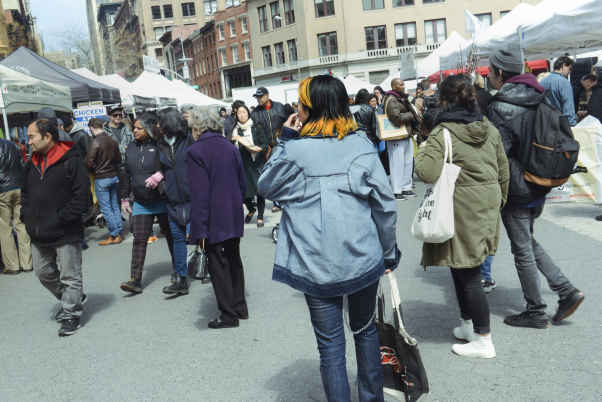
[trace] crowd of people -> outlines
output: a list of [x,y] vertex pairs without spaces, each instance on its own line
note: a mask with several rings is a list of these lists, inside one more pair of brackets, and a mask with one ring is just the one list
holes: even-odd
[[[526,304],[526,311],[504,318],[505,324],[516,327],[546,328],[572,315],[585,298],[535,239],[534,222],[542,214],[548,189],[525,182],[519,155],[529,150],[528,111],[545,101],[559,109],[572,126],[587,115],[599,116],[600,89],[596,74],[587,74],[581,81],[584,90],[574,97],[568,80],[573,60],[559,57],[552,73],[539,82],[533,74],[525,73],[520,55],[501,49],[489,57],[488,90],[483,80],[462,74],[446,78],[435,91],[428,80],[421,82],[413,97],[406,92],[403,79],[393,79],[390,92],[378,87],[359,91],[352,106],[342,81],[330,75],[313,76],[299,83],[299,102],[289,106],[272,100],[266,87],[256,89],[257,106],[252,110],[242,101],[234,101],[230,112],[209,106],[146,112],[134,118],[131,131],[121,107],[109,109],[109,121],[90,119],[87,130],[71,120],[59,121],[52,111],[43,110],[27,129],[29,152],[24,154],[8,140],[0,140],[0,243],[6,274],[34,270],[40,281],[62,304],[55,317],[60,323],[59,336],[76,333],[87,297],[83,292],[82,251],[85,247],[84,223],[94,202],[100,206],[109,234],[98,245],[111,246],[122,243],[129,226],[133,239],[129,279],[120,284],[123,291],[134,295],[144,292],[142,280],[147,248],[156,221],[169,249],[172,274],[162,292],[170,296],[188,295],[187,245],[196,245],[205,250],[219,313],[207,326],[216,329],[236,327],[249,316],[240,243],[245,224],[256,218],[257,228],[263,228],[266,199],[274,202],[274,212],[283,209],[272,278],[304,293],[318,346],[323,384],[329,401],[350,400],[345,359],[343,300],[348,299],[350,323],[357,354],[359,396],[362,401],[383,401],[383,386],[378,335],[375,322],[376,296],[380,277],[397,268],[402,256],[396,240],[397,201],[415,197],[414,175],[425,183],[435,183],[441,174],[448,135],[452,146],[454,163],[461,168],[454,195],[455,237],[443,243],[423,243],[422,265],[449,267],[459,306],[460,324],[451,332],[460,342],[451,347],[457,355],[479,358],[495,358],[486,293],[496,288],[490,270],[504,224]],[[377,114],[385,114],[392,125],[409,133],[404,140],[381,141],[377,126]],[[550,320],[540,291],[539,273],[544,275],[551,290],[558,294],[558,306]]]

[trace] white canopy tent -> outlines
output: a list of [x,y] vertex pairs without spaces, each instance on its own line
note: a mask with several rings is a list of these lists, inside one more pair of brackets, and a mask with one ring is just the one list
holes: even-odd
[[[418,77],[426,77],[436,72],[441,70],[457,68],[458,63],[452,62],[447,60],[448,56],[455,53],[461,54],[462,50],[467,49],[469,44],[471,41],[463,38],[460,34],[455,31],[453,31],[445,41],[438,48],[425,58],[417,61],[417,67],[416,71]],[[462,60],[466,61],[466,55]]]
[[[265,87],[268,89],[270,99],[284,104],[298,101],[298,92],[299,82],[291,82],[289,83],[279,84]],[[236,88],[232,89],[232,100],[243,100],[248,107],[257,106],[257,100],[253,96],[256,92],[257,87],[246,87],[242,88]]]
[[[372,93],[373,85],[358,78],[350,74],[346,78],[342,79],[343,84],[344,84],[347,91],[348,95],[356,95],[360,89],[365,89]],[[341,77],[336,77],[339,78]]]
[[[392,90],[391,85],[392,80],[396,78],[399,78],[399,74],[392,74],[388,77],[382,82],[378,85],[386,92]],[[414,90],[418,87],[417,86],[419,80],[404,80],[405,87],[406,91]]]
[[0,65],[0,106],[4,119],[4,128],[7,134],[8,132],[7,114],[36,112],[43,107],[50,107],[57,111],[72,112],[72,102],[71,91],[69,87],[57,85],[40,80],[21,73],[4,66]]

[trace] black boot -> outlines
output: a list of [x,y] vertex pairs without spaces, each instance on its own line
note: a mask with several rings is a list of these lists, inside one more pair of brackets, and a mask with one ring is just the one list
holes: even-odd
[[131,279],[131,280],[127,282],[123,282],[120,287],[123,291],[129,292],[135,294],[139,294],[143,292],[142,288],[141,283],[139,280]]
[[171,295],[188,295],[188,285],[187,278],[185,277],[178,276],[177,281],[168,286],[163,288],[163,293]]

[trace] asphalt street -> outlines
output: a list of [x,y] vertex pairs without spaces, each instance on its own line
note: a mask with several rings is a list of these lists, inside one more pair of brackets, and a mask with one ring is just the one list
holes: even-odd
[[[14,276],[0,276],[0,401],[324,401],[316,344],[303,295],[270,279],[275,248],[269,232],[280,216],[268,213],[264,229],[248,224],[242,244],[250,318],[235,329],[210,330],[206,324],[218,314],[211,286],[193,281],[189,295],[167,301],[160,289],[168,283],[171,268],[164,238],[149,246],[141,296],[128,297],[119,288],[120,282],[128,279],[132,237],[119,246],[99,247],[95,243],[107,233],[101,229],[88,230],[90,249],[84,252],[84,286],[89,298],[79,332],[68,338],[57,337],[58,324],[51,319],[59,305],[30,272]],[[402,296],[407,330],[417,338],[432,390],[422,401],[602,401],[602,304],[600,300],[600,262],[602,254],[602,224],[592,219],[601,209],[591,205],[550,205],[535,226],[536,237],[576,286],[585,292],[586,300],[577,312],[564,323],[544,330],[511,328],[502,323],[504,315],[522,311],[524,302],[505,231],[493,267],[493,276],[499,286],[489,295],[493,338],[498,357],[491,360],[473,360],[451,354],[452,331],[460,316],[448,268],[424,268],[419,265],[421,246],[408,232],[418,202],[418,198],[399,202],[398,244],[404,255],[396,274]],[[351,385],[355,388],[355,358],[352,337],[348,336],[348,368]],[[557,299],[543,282],[549,315],[554,313]]]

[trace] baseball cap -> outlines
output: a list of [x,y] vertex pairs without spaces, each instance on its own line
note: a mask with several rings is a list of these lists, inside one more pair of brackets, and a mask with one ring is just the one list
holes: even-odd
[[268,88],[262,87],[258,87],[253,97],[261,97],[269,93],[267,89]]
[[123,112],[124,109],[123,108],[121,105],[119,105],[109,108],[108,109],[108,115],[110,115],[117,111],[119,111]]

